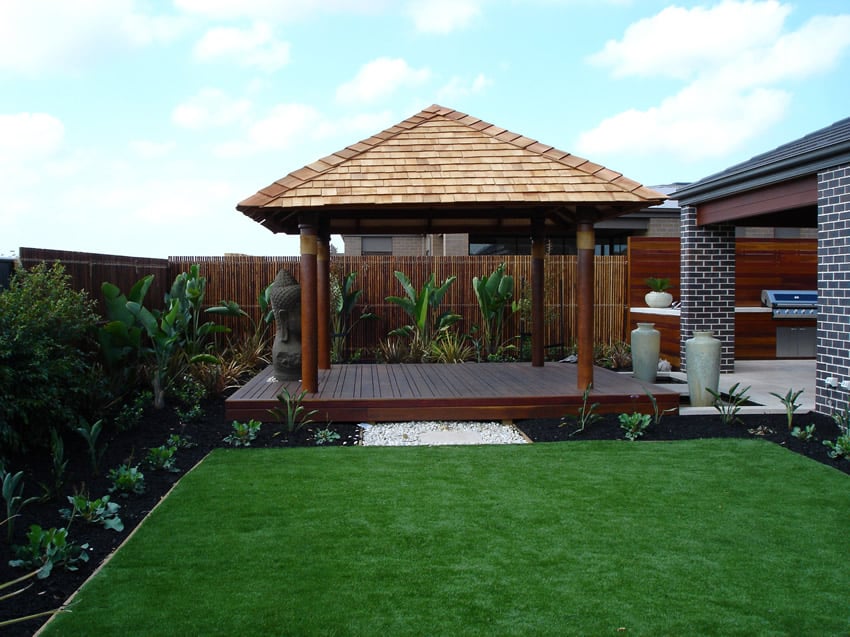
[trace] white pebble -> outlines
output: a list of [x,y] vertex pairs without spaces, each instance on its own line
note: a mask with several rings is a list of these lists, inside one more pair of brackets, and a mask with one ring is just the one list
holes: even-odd
[[493,422],[482,422],[468,421],[460,422],[438,421],[422,421],[418,422],[379,423],[367,428],[363,428],[361,446],[399,446],[493,444],[521,444],[529,442],[514,426]]

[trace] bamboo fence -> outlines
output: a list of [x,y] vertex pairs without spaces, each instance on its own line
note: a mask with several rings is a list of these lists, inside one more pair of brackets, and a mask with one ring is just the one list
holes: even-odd
[[[460,330],[467,333],[482,321],[472,286],[473,277],[488,276],[503,262],[507,273],[515,278],[514,298],[529,296],[531,284],[531,258],[526,256],[424,257],[359,256],[339,255],[331,257],[331,273],[340,281],[351,272],[356,272],[355,289],[363,290],[353,318],[367,311],[377,314],[378,319],[358,322],[350,332],[348,351],[371,350],[392,330],[409,322],[399,307],[386,301],[387,295],[404,296],[403,288],[394,275],[395,271],[403,272],[418,290],[434,274],[438,284],[451,276],[457,277],[437,311],[450,310],[462,316]],[[147,298],[149,306],[158,307],[175,276],[197,263],[207,281],[206,304],[212,306],[223,300],[236,301],[258,324],[262,319],[258,298],[265,287],[272,282],[280,269],[287,269],[296,279],[300,279],[300,257],[265,257],[238,255],[219,257],[178,256],[167,259],[151,259],[21,248],[21,262],[28,268],[41,261],[63,263],[76,288],[88,290],[92,298],[101,300],[100,284],[104,281],[112,282],[125,292],[139,279],[148,274],[155,274],[154,284]],[[555,356],[576,340],[577,330],[576,256],[552,256],[546,258],[544,343]],[[628,262],[625,256],[595,257],[594,333],[596,342],[610,343],[626,339]],[[503,333],[519,347],[521,338],[530,331],[530,318],[518,312],[510,314]],[[230,326],[233,337],[250,328],[249,320],[217,317],[215,321]]]

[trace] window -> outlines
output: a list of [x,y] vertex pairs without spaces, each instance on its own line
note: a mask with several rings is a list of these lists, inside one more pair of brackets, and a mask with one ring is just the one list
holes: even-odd
[[391,236],[363,236],[361,240],[361,255],[392,255],[393,249],[393,241]]

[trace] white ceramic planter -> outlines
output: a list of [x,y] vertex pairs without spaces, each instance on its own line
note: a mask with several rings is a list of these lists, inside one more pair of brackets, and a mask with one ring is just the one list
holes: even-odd
[[671,306],[672,302],[672,294],[664,292],[651,291],[644,296],[648,307],[655,308],[667,308]]
[[631,332],[631,343],[633,374],[636,379],[654,383],[656,379],[660,350],[660,332],[654,328],[654,323],[638,323],[637,328]]

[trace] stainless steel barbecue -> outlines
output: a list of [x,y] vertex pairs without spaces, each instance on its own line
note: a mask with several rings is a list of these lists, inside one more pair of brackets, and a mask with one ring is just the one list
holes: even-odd
[[773,318],[817,318],[818,292],[809,290],[762,290],[761,297],[763,305],[772,309]]

